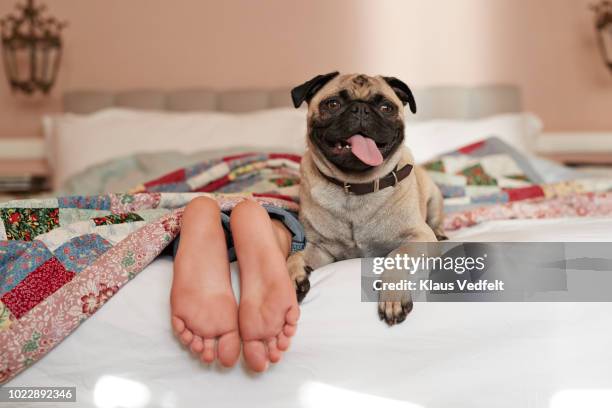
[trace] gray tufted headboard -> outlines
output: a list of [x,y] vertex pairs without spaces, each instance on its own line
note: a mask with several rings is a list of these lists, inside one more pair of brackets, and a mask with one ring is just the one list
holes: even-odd
[[[137,109],[173,111],[218,111],[238,113],[272,108],[292,106],[290,98],[290,88],[285,89],[216,91],[208,89],[188,89],[171,91],[155,90],[139,90],[115,92],[74,90],[64,94],[63,105],[65,112],[84,114],[112,107],[123,107]],[[501,113],[519,112],[522,110],[520,92],[517,86],[498,84],[472,87],[454,86],[438,86],[414,89],[414,93],[418,109],[416,119],[473,119]]]

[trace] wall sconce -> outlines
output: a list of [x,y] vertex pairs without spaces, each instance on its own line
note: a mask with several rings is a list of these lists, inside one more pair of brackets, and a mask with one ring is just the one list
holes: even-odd
[[61,59],[62,47],[61,30],[67,25],[51,17],[43,17],[42,12],[47,8],[43,5],[36,6],[33,0],[27,0],[25,5],[16,5],[21,15],[10,15],[0,20],[0,29],[2,41],[2,55],[7,78],[13,91],[20,91],[29,95],[39,91],[48,94],[55,82],[58,72]]
[[600,3],[590,6],[595,13],[595,24],[597,32],[599,45],[604,61],[612,73],[612,2],[608,0],[602,0]]

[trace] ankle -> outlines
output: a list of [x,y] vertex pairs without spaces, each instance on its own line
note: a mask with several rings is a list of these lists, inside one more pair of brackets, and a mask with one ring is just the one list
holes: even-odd
[[286,259],[288,257],[291,250],[292,234],[285,226],[281,221],[275,219],[271,220],[277,244],[279,249]]

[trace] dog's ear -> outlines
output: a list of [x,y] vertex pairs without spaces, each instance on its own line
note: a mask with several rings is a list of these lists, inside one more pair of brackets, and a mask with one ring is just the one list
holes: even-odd
[[404,105],[409,104],[410,109],[413,114],[417,113],[416,103],[412,93],[409,87],[402,81],[394,77],[382,77],[393,90]]
[[322,75],[318,75],[310,80],[292,89],[291,94],[292,100],[295,108],[297,108],[305,101],[308,103],[317,92],[327,83],[339,74],[338,70],[330,73]]

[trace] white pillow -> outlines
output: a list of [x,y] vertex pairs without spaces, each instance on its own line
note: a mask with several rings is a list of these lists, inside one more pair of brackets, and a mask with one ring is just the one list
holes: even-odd
[[[169,150],[191,153],[201,150],[229,148],[247,145],[281,150],[302,151],[305,145],[306,113],[303,109],[282,108],[242,114],[211,112],[186,113],[141,111],[115,108],[101,111],[90,115],[62,114],[43,117],[43,126],[48,144],[49,160],[54,172],[54,185],[57,189],[71,176],[93,165],[107,160],[140,152],[153,152]],[[418,163],[429,160],[440,154],[491,136],[496,136],[521,151],[529,152],[542,126],[541,121],[531,113],[497,115],[479,120],[436,120],[412,123],[408,117],[406,128],[406,144],[412,151]]]
[[521,113],[517,114],[503,114],[477,120],[435,120],[420,122],[411,122],[408,115],[406,125],[406,144],[411,150],[418,164],[432,159],[441,154],[478,141],[488,137],[495,136],[522,152],[528,153],[533,151],[536,139],[542,129],[542,121],[536,116],[529,113]]
[[54,172],[54,185],[57,189],[72,175],[92,165],[114,158],[141,152],[152,152],[170,150],[191,153],[201,150],[227,148],[246,145],[256,147],[274,148],[279,150],[302,151],[305,145],[306,123],[306,114],[304,110],[297,110],[290,108],[282,108],[243,114],[232,114],[215,112],[179,113],[110,109],[87,115],[64,114],[44,117],[43,122],[50,153],[49,159]]

